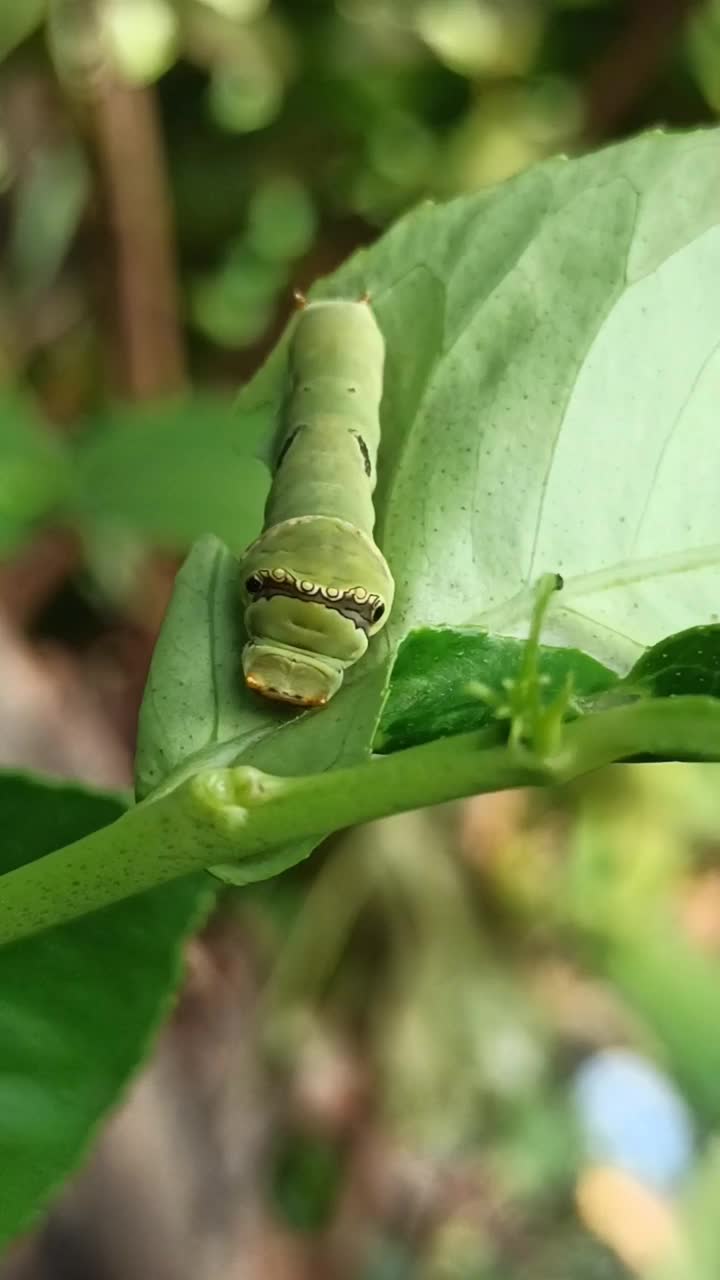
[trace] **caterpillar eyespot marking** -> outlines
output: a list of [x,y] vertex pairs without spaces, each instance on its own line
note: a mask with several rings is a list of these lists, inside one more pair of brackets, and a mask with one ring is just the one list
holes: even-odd
[[293,574],[285,570],[271,569],[257,569],[245,582],[246,591],[255,599],[271,599],[280,597],[311,601],[318,597],[321,605],[335,609],[354,621],[356,626],[372,625],[381,618],[385,610],[385,602],[376,594],[371,594],[361,587],[342,588],[322,586],[307,579],[296,579]]

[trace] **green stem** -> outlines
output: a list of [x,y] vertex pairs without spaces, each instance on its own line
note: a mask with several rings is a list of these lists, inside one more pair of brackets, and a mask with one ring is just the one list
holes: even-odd
[[565,726],[560,749],[548,762],[558,784],[608,764],[640,756],[652,756],[659,760],[720,761],[720,699],[701,696],[682,696],[674,698],[641,700],[624,706],[586,715]]
[[254,858],[267,859],[266,875],[276,874],[295,861],[297,844],[358,823],[475,794],[517,787],[559,783],[607,763],[645,753],[669,757],[720,757],[720,700],[692,697],[663,701],[648,701],[594,713],[566,726],[559,751],[546,760],[521,749],[487,745],[486,733],[468,733],[436,741],[348,768],[288,779],[265,774],[251,767],[207,768],[158,799],[142,802],[114,823],[0,878],[0,942],[7,942],[63,922],[202,868]]
[[269,858],[267,875],[276,874],[295,861],[290,848],[352,824],[465,795],[542,781],[541,769],[516,764],[504,747],[480,750],[488,735],[473,732],[457,738],[441,740],[342,770],[287,779],[265,774],[249,766],[205,769],[160,798],[137,805],[112,824],[0,878],[0,944],[74,918],[186,874],[223,863]]

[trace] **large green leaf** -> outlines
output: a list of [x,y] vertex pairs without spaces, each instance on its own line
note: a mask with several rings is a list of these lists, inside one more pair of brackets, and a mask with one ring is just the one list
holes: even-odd
[[[208,911],[212,898],[208,879],[192,877],[0,950],[0,1229],[0,1242],[9,1240],[31,1219],[80,1158],[104,1113],[112,1105],[147,1050],[149,1040],[167,1010],[180,974],[182,941]],[[0,872],[5,873],[116,819],[125,807],[119,797],[24,775],[0,773],[0,808],[4,817]]]
[[[255,740],[239,742],[239,758],[287,772],[306,772],[368,752],[396,647],[416,626],[483,626],[493,633],[524,635],[533,603],[532,582],[543,572],[562,572],[566,585],[553,603],[544,635],[549,643],[582,651],[623,675],[647,646],[680,629],[713,620],[720,591],[720,508],[717,502],[720,444],[715,407],[720,386],[720,359],[716,359],[720,296],[706,285],[720,269],[717,131],[680,137],[651,134],[582,159],[547,163],[491,191],[418,210],[319,287],[315,296],[357,297],[367,288],[388,344],[376,532],[398,582],[394,610],[387,628],[331,707],[278,725],[275,711],[259,709],[240,688],[236,730],[251,724]],[[242,395],[239,410],[271,436],[283,390],[285,341]],[[175,697],[159,664],[153,687]]]
[[[377,505],[379,535],[398,581],[391,631],[396,639],[413,625],[478,623],[513,634],[524,633],[533,598],[523,589],[543,572],[562,572],[566,586],[554,603],[547,639],[581,648],[619,671],[627,670],[645,646],[686,626],[714,620],[720,583],[720,515],[716,495],[720,442],[713,409],[720,379],[717,339],[720,301],[707,286],[720,261],[716,169],[720,149],[717,130],[675,137],[656,132],[578,160],[552,160],[495,189],[439,206],[425,205],[322,284],[317,296],[355,296],[367,288],[389,345]],[[280,349],[244,394],[246,410],[278,399],[284,360]]]
[[[419,211],[337,276],[331,289],[352,295],[360,281],[377,294],[381,323],[391,311],[395,330],[423,331],[428,323],[409,306],[402,319],[395,314],[408,272],[431,273],[445,288],[443,339],[428,388],[411,423],[394,416],[383,425],[386,468],[379,507],[384,548],[400,580],[395,625],[478,621],[499,630],[504,611],[511,633],[524,632],[532,601],[528,594],[520,611],[506,606],[539,573],[561,571],[566,586],[556,599],[546,638],[576,646],[621,671],[658,638],[714,615],[720,586],[720,513],[715,495],[720,453],[714,410],[720,377],[717,337],[720,302],[706,286],[720,263],[715,165],[720,153],[720,138],[715,131],[681,138],[653,134],[580,160],[550,162],[487,194]],[[396,361],[405,355],[398,340]]]

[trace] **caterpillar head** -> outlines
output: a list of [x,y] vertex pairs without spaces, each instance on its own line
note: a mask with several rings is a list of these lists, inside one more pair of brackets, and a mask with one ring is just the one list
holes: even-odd
[[311,653],[266,641],[255,642],[249,641],[243,651],[243,669],[246,682],[250,689],[270,699],[305,708],[317,708],[325,706],[342,684],[345,667],[327,658],[319,658]]
[[366,652],[369,636],[381,626],[388,607],[379,595],[359,586],[348,588],[324,585],[296,576],[287,569],[254,569],[245,581],[244,590],[249,602],[245,616],[246,627],[251,638],[243,653],[243,668],[247,685],[267,697],[307,707],[324,706],[341,686],[345,668],[355,663]]

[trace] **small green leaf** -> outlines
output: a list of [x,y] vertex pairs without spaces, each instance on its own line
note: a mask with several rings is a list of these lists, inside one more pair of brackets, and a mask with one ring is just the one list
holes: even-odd
[[[400,647],[393,667],[388,697],[383,710],[374,746],[376,751],[391,752],[438,737],[484,727],[494,719],[493,709],[478,697],[472,686],[481,684],[502,695],[504,681],[517,677],[523,657],[524,642],[515,638],[490,635],[477,628],[426,628],[412,631]],[[539,672],[549,680],[542,692],[548,700],[561,691],[568,674],[573,673],[575,695],[589,695],[617,684],[617,675],[591,657],[577,650],[540,646]]]
[[70,471],[67,455],[60,439],[43,425],[29,400],[16,392],[7,389],[0,392],[0,554],[9,554],[24,539],[33,524],[49,514],[66,496]]
[[[140,714],[136,755],[136,795],[141,800],[194,757],[211,752],[215,764],[234,762],[243,741],[288,718],[279,708],[250,694],[243,681],[240,661],[244,638],[237,560],[218,539],[210,535],[196,542],[176,579],[174,590],[156,645]],[[218,749],[229,743],[227,758]]]
[[720,624],[691,627],[666,638],[647,650],[620,684],[619,691],[625,686],[659,698],[696,694],[720,697]]
[[194,396],[152,405],[117,407],[81,444],[78,450],[79,475],[74,507],[77,520],[91,539],[94,527],[132,531],[143,536],[147,542],[172,549],[184,549],[205,533],[214,533],[238,551],[259,532],[268,484],[267,471],[254,455],[259,424],[265,425],[262,409],[252,419],[238,414],[232,400],[209,396]]
[[91,180],[84,152],[74,140],[59,146],[35,148],[30,165],[18,188],[7,252],[8,272],[13,287],[26,299],[47,288],[56,276],[75,236],[91,190]]
[[[163,786],[171,786],[203,765],[225,766],[247,763],[280,776],[317,772],[355,762],[369,753],[390,661],[388,648],[381,642],[349,675],[339,694],[320,712],[296,713],[249,692],[241,676],[241,653],[245,640],[238,584],[237,561],[217,539],[208,536],[195,545],[176,580],[174,592],[157,642],[140,714],[136,763],[136,793],[139,800]],[[308,856],[321,837],[294,845],[273,854],[213,870],[228,883],[243,884],[272,875]]]
[[[146,1054],[153,1035],[165,1015],[180,975],[182,941],[200,922],[212,903],[211,885],[205,877],[192,877],[0,949],[0,1164],[5,1171],[0,1194],[0,1240],[8,1241],[27,1225],[80,1159],[105,1112],[117,1101],[130,1076]],[[0,774],[0,807],[4,816],[0,872],[12,870],[115,820],[126,807],[119,797],[25,775]]]

